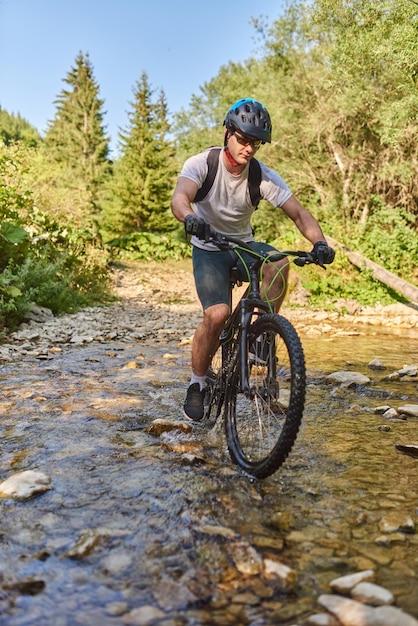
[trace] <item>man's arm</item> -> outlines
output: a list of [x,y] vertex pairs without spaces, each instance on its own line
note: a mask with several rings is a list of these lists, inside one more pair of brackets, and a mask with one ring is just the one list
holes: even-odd
[[285,213],[295,224],[298,229],[307,240],[314,244],[319,241],[326,241],[325,237],[317,221],[310,212],[303,208],[295,196],[291,196],[281,207]]
[[194,215],[191,204],[198,190],[198,186],[195,182],[188,178],[180,176],[178,179],[171,201],[171,209],[175,217],[182,223],[187,215]]

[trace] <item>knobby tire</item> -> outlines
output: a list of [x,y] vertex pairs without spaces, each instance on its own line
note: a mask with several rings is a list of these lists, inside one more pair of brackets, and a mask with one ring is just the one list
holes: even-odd
[[[233,349],[236,353],[231,355],[233,366],[225,392],[225,429],[230,458],[248,474],[260,479],[270,476],[281,467],[294,445],[301,422],[304,408],[306,380],[304,354],[298,334],[290,322],[285,318],[276,314],[265,314],[252,323],[248,330],[248,351],[243,357],[249,360],[249,383],[250,393],[240,392],[240,349],[238,343],[234,343]],[[270,352],[262,363],[253,357],[251,362],[248,352],[264,351]],[[258,341],[258,348],[254,348]]]

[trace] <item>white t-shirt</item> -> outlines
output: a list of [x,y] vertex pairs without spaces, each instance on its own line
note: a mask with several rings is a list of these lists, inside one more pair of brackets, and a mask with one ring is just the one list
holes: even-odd
[[[223,152],[221,148],[219,156],[219,164],[214,182],[206,197],[201,201],[193,205],[194,212],[210,224],[213,229],[221,233],[239,238],[246,242],[253,241],[251,218],[255,209],[251,202],[248,185],[249,163],[245,168],[242,173],[237,176],[231,174],[226,168],[223,161]],[[261,169],[261,176],[260,191],[261,197],[276,207],[281,207],[293,194],[286,184],[278,174],[263,163],[259,161]],[[205,179],[208,171],[207,157],[208,150],[188,158],[181,171],[180,176],[190,179],[196,183],[200,189]],[[217,249],[213,244],[206,244],[196,237],[192,237],[192,244],[198,247],[206,249]]]

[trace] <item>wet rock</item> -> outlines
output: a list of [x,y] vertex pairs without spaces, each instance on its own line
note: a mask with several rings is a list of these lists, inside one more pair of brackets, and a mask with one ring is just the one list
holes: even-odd
[[373,360],[369,362],[368,366],[370,369],[377,370],[382,370],[386,369],[386,367],[382,361],[378,359],[373,359]]
[[295,524],[295,517],[291,512],[287,511],[278,511],[273,513],[271,517],[268,522],[269,526],[276,529],[288,532]]
[[399,451],[405,454],[414,458],[418,458],[418,445],[409,445],[395,444],[395,448]]
[[409,376],[413,377],[418,375],[418,366],[416,365],[405,365],[402,369],[398,370],[398,372],[401,377],[405,376]]
[[395,543],[403,543],[406,541],[406,537],[404,533],[397,532],[387,535],[381,535],[375,539],[375,544],[385,546],[390,546]]
[[317,614],[309,617],[305,622],[305,626],[340,626],[339,621],[333,616],[329,614],[321,613],[322,614]]
[[200,456],[192,453],[186,452],[181,455],[181,459],[186,465],[195,466],[205,463],[205,460],[203,456]]
[[361,582],[354,587],[351,591],[351,596],[353,599],[369,605],[375,606],[390,605],[394,603],[394,597],[392,593],[386,589],[373,583],[367,582]]
[[89,555],[93,550],[97,546],[98,546],[102,538],[102,533],[92,530],[88,530],[81,535],[77,541],[65,554],[66,557],[73,559],[80,559],[85,557]]
[[106,606],[106,614],[110,616],[115,617],[119,616],[127,612],[128,608],[128,604],[125,602],[111,602],[113,603],[108,603]]
[[260,573],[263,565],[263,561],[261,557],[254,548],[245,542],[235,542],[228,545],[228,551],[233,560],[235,565],[239,572],[245,575],[256,575]]
[[333,382],[340,383],[344,385],[355,384],[362,385],[370,383],[370,378],[362,374],[357,372],[341,370],[330,374],[325,378],[329,382]]
[[270,559],[264,559],[263,564],[263,574],[266,579],[277,581],[280,587],[283,591],[290,591],[296,586],[298,578],[297,572],[288,566],[280,562]]
[[215,525],[205,524],[194,527],[196,531],[204,534],[213,535],[217,535],[225,537],[229,539],[233,539],[236,538],[236,533],[231,529],[227,527]]
[[165,614],[159,609],[153,606],[146,605],[135,609],[122,616],[125,624],[132,624],[140,626],[149,626],[164,618]]
[[366,570],[359,572],[343,576],[335,579],[331,581],[330,585],[332,590],[340,594],[346,595],[350,592],[352,588],[362,582],[369,582],[375,580],[375,574],[374,570]]
[[392,606],[386,606],[375,608],[353,600],[334,595],[322,594],[318,600],[319,604],[337,617],[337,618],[343,626],[418,626],[418,622],[415,618]]
[[284,540],[281,538],[276,538],[269,536],[259,535],[252,537],[251,543],[255,546],[261,548],[269,548],[281,552],[284,546]]
[[172,421],[164,419],[158,418],[153,420],[146,430],[149,434],[158,437],[164,433],[173,431],[177,430],[187,434],[191,432],[192,428],[191,424],[179,421]]
[[[158,604],[163,610],[168,612],[175,611],[179,611],[185,607],[194,605],[198,602],[198,598],[187,586],[187,576],[184,580],[181,577],[179,581],[174,581],[164,576],[160,583],[154,586],[153,591],[153,596]],[[191,577],[193,572],[188,572]]]
[[390,513],[381,519],[379,526],[381,532],[387,533],[404,532],[409,533],[413,533],[415,528],[414,522],[410,516],[396,511]]
[[124,571],[131,565],[133,558],[131,555],[124,552],[112,552],[104,558],[102,563],[104,570],[108,573],[113,575],[118,574]]
[[413,417],[418,417],[418,404],[409,404],[398,407],[398,413],[402,413]]
[[388,419],[394,419],[398,418],[399,414],[398,413],[395,409],[391,408],[390,408],[384,412],[382,416],[383,418]]
[[10,497],[18,499],[28,499],[35,495],[43,493],[49,490],[51,480],[45,473],[32,470],[27,470],[15,474],[2,483],[0,485],[0,497]]
[[374,411],[375,414],[380,414],[382,415],[387,412],[386,411],[390,410],[391,407],[388,405],[383,405],[375,408]]

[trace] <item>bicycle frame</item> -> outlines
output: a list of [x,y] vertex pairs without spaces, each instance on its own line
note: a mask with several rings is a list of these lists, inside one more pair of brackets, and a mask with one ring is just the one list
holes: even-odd
[[[249,269],[250,279],[247,291],[247,295],[242,297],[231,314],[223,332],[229,337],[229,331],[233,328],[238,328],[238,334],[237,341],[239,344],[241,356],[247,353],[247,330],[254,314],[255,313],[259,314],[271,312],[271,305],[262,299],[260,291],[260,268],[267,258],[271,262],[278,261],[288,256],[283,253],[276,253],[267,257],[261,257],[249,248],[245,250],[257,260]],[[249,371],[247,359],[241,358],[240,367],[239,391],[247,395],[251,395],[251,391],[249,383]],[[230,309],[232,306],[232,290],[236,283],[232,279],[230,293]],[[228,377],[227,372],[222,373]]]
[[[305,400],[306,372],[302,345],[295,329],[286,318],[274,311],[273,301],[262,297],[261,285],[264,262],[272,263],[294,256],[293,262],[300,267],[308,263],[320,264],[314,252],[290,251],[273,252],[269,255],[256,252],[239,239],[215,232],[208,228],[202,240],[214,243],[220,249],[236,251],[237,257],[244,261],[239,251],[245,251],[256,260],[252,265],[247,263],[248,288],[234,308],[232,302],[232,288],[242,280],[234,267],[230,273],[229,307],[230,315],[220,336],[221,362],[217,359],[207,378],[208,386],[206,417],[210,417],[212,408],[216,407],[215,425],[222,414],[229,453],[232,461],[248,475],[258,478],[265,478],[272,475],[284,463],[294,443],[302,420]],[[275,280],[274,274],[270,286]]]

